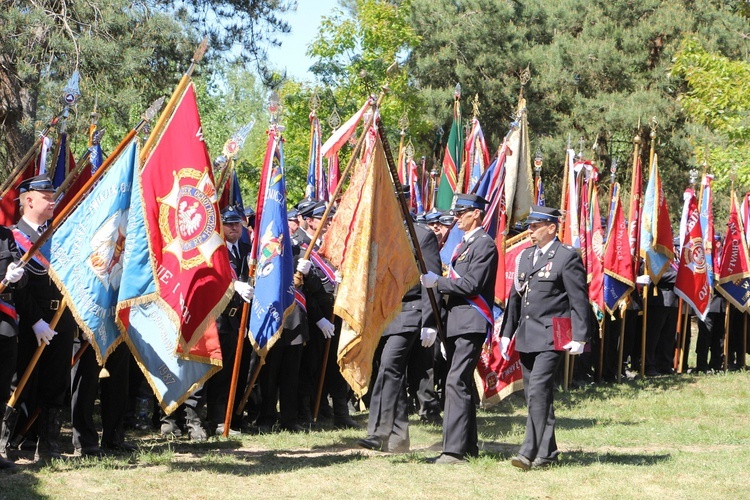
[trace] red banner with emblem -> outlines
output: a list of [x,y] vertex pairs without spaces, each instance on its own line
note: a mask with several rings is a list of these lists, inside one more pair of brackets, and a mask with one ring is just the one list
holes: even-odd
[[210,158],[204,141],[194,86],[190,83],[180,98],[145,161],[141,176],[145,223],[147,228],[158,297],[166,307],[170,318],[179,331],[178,350],[184,353],[191,351],[231,298],[232,272],[222,233],[216,192]]

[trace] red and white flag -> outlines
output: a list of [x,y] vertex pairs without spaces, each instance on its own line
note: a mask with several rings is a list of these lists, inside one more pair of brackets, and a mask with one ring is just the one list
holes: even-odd
[[711,296],[711,289],[709,284],[706,259],[700,221],[700,214],[696,197],[693,189],[687,189],[684,194],[684,202],[683,215],[680,234],[684,234],[680,254],[680,258],[674,290],[677,295],[687,302],[701,319],[705,320],[709,307]]

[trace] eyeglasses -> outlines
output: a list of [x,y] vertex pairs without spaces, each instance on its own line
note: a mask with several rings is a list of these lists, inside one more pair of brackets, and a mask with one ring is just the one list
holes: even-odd
[[465,214],[469,212],[474,210],[475,209],[467,208],[464,208],[460,209],[451,211],[452,215],[457,218],[461,217]]

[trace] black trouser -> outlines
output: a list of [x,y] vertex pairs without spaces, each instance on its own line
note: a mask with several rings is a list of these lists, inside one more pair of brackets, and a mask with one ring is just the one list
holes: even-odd
[[476,456],[478,452],[478,443],[476,413],[476,401],[477,396],[473,383],[473,376],[486,335],[485,333],[470,333],[447,338],[446,343],[447,362],[449,367],[445,387],[445,403],[443,427],[443,452],[459,456]]
[[128,406],[128,399],[124,396],[129,394],[130,372],[130,364],[131,354],[126,344],[122,342],[109,356],[105,364],[110,376],[99,380],[100,388],[100,393],[102,424],[102,445],[111,446],[124,442],[124,419]]
[[[709,312],[705,321],[698,321],[698,336],[696,344],[696,369],[699,371],[707,371],[708,369],[723,370],[724,355],[723,351],[724,347],[724,314],[719,312]],[[709,360],[709,350],[710,352],[710,363]]]
[[423,347],[417,338],[417,342],[411,350],[408,362],[407,375],[407,380],[410,393],[412,398],[416,397],[418,405],[417,409],[420,416],[435,415],[439,416],[440,412],[440,402],[435,387],[433,360],[433,352],[432,347],[428,348]]
[[646,372],[657,371],[669,371],[673,366],[673,361],[676,334],[677,314],[677,307],[649,307],[647,311],[646,354],[645,366]]
[[553,403],[554,387],[554,376],[564,353],[557,351],[545,351],[536,353],[520,353],[523,374],[524,390],[528,411],[525,438],[518,453],[532,461],[538,457],[547,460],[556,460],[558,453],[555,436],[555,419]]
[[[220,424],[225,423],[227,403],[229,396],[231,380],[236,356],[238,333],[229,331],[219,331],[219,337],[222,354],[223,368],[206,381],[205,388],[207,411],[207,424],[213,430]],[[236,427],[240,423],[235,421],[234,410],[244,394],[252,349],[249,339],[245,336],[232,414],[232,427]]]
[[[261,406],[261,413],[257,421],[257,425],[273,425],[278,420],[282,427],[290,428],[296,425],[298,416],[298,401],[299,371],[302,354],[302,344],[296,345],[283,345],[279,343],[269,350],[265,360],[265,364],[260,374],[260,384],[262,401]],[[279,400],[280,411],[277,418],[276,405]]]
[[[83,353],[71,372],[71,418],[73,433],[72,441],[76,449],[91,448],[99,446],[99,438],[94,420],[94,409],[99,387],[99,378],[100,368],[96,361],[95,350],[89,346]],[[81,343],[76,341],[74,345],[74,354],[80,350]]]
[[369,436],[375,436],[392,448],[409,446],[409,441],[406,387],[406,369],[414,343],[418,336],[414,332],[385,336],[381,338],[375,357],[380,359],[378,370],[372,387],[367,431]]
[[[311,337],[304,346],[302,350],[299,374],[298,399],[299,422],[312,422],[312,414],[315,403],[314,398],[317,397],[317,391],[322,361],[323,351],[325,343],[322,333],[318,329],[311,326],[309,332]],[[329,352],[329,357],[337,357],[335,352],[332,348]]]
[[11,394],[11,384],[16,368],[18,349],[18,336],[10,337],[0,336],[0,408],[4,408]]

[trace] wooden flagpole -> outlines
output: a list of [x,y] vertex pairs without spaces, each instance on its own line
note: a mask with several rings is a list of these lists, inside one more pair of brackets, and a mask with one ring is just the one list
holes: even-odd
[[[53,220],[37,240],[21,258],[19,262],[19,266],[23,267],[30,261],[33,256],[44,244],[52,235],[57,228],[68,216],[75,208],[94,185],[103,175],[109,167],[125,148],[147,123],[151,120],[163,103],[164,98],[158,99],[147,109],[138,125],[130,131],[105,161],[67,205]],[[6,278],[0,284],[0,294],[6,289],[9,283]]]

